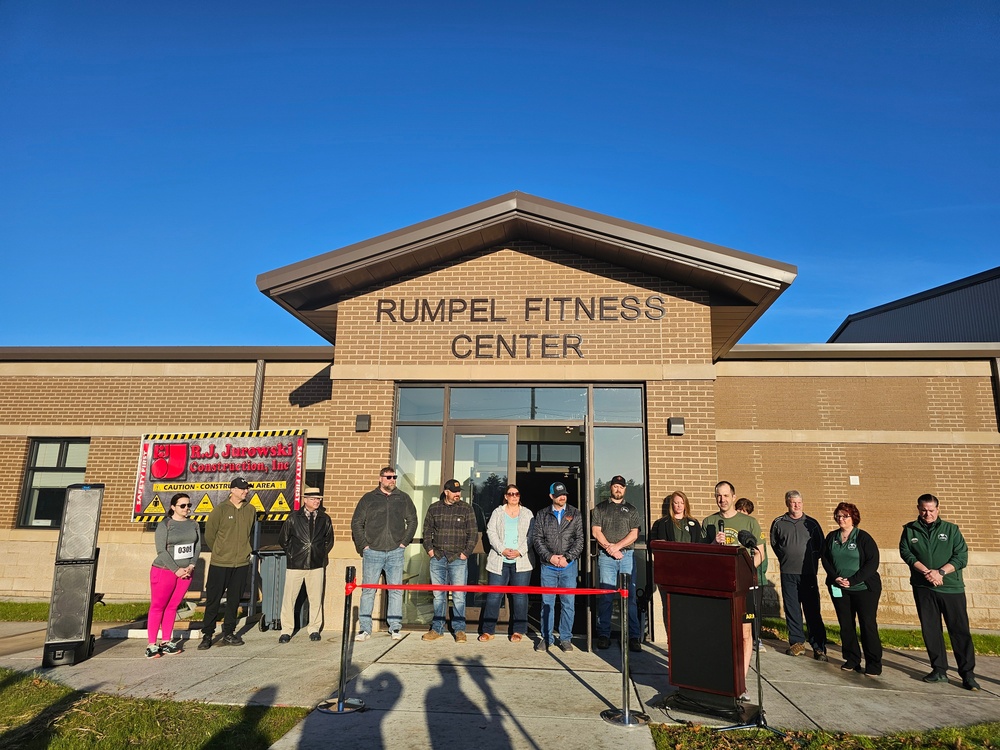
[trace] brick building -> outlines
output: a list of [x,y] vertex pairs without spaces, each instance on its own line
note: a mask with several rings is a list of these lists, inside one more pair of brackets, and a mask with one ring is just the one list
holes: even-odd
[[[308,431],[307,481],[324,489],[336,536],[329,581],[342,581],[345,566],[358,564],[348,525],[358,496],[376,485],[379,468],[391,463],[422,514],[448,477],[458,477],[484,519],[499,502],[503,484],[517,482],[529,507],[542,508],[551,481],[566,481],[573,503],[586,512],[605,497],[608,478],[619,472],[631,480],[627,495],[649,524],[663,514],[662,498],[676,488],[688,493],[700,518],[714,511],[714,482],[726,478],[755,503],[763,527],[783,511],[784,491],[799,488],[809,513],[833,529],[832,510],[840,500],[856,503],[883,553],[883,622],[916,623],[905,571],[896,551],[901,524],[915,517],[915,497],[928,491],[942,498],[942,516],[962,525],[973,551],[967,578],[973,626],[1000,628],[1000,546],[985,524],[972,523],[983,494],[1000,480],[996,344],[835,344],[751,347],[736,342],[796,277],[795,267],[515,192],[430,221],[263,274],[257,280],[261,291],[327,339],[332,347],[267,348],[0,349],[0,584],[11,597],[47,599],[60,510],[41,502],[39,489],[82,480],[105,483],[98,589],[121,601],[146,598],[153,533],[131,519],[138,450],[142,434],[247,429],[254,412],[262,430],[303,429]],[[404,617],[414,627],[429,621],[429,595],[407,595]],[[426,559],[416,542],[407,554],[407,580],[427,581]],[[327,627],[340,627],[342,598],[333,584],[327,598]],[[265,543],[278,526],[265,524]],[[658,607],[649,612],[657,632]]]

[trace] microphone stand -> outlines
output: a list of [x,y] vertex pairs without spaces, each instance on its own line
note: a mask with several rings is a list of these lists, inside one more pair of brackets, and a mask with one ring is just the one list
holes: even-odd
[[[781,738],[785,738],[786,734],[768,725],[765,714],[763,698],[763,683],[760,665],[760,649],[755,647],[755,668],[757,676],[757,686],[758,710],[753,721],[737,724],[716,729],[715,731],[720,732],[755,729],[763,729]],[[755,613],[752,625],[752,638],[755,645],[759,642],[761,627],[761,619],[763,595],[763,588],[760,584],[760,579],[755,567],[754,572],[757,577],[757,584],[754,588],[755,606]],[[757,546],[745,547],[756,552]]]

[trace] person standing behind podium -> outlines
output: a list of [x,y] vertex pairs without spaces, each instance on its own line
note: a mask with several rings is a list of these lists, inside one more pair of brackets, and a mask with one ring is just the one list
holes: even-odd
[[[752,534],[757,543],[757,549],[749,550],[754,568],[758,567],[762,559],[763,535],[759,524],[754,517],[737,512],[735,508],[735,488],[729,481],[720,481],[715,488],[715,496],[719,511],[706,518],[702,524],[706,539],[712,543],[731,546],[739,546],[738,533],[744,530]],[[748,673],[753,650],[753,635],[751,625],[756,616],[754,596],[748,595],[746,599],[747,611],[744,618],[743,635],[744,674]]]
[[667,515],[653,523],[649,536],[650,541],[655,539],[676,542],[687,542],[700,543],[705,541],[701,525],[692,517],[688,498],[684,492],[678,490],[667,496],[663,500]]

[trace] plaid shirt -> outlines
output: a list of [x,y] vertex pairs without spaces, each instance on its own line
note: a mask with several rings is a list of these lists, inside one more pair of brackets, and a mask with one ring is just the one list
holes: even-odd
[[445,501],[439,500],[430,506],[425,517],[423,527],[423,546],[428,552],[434,550],[436,557],[445,556],[450,562],[464,553],[467,558],[472,555],[478,540],[478,530],[475,512],[470,504],[460,500],[452,505],[448,505]]

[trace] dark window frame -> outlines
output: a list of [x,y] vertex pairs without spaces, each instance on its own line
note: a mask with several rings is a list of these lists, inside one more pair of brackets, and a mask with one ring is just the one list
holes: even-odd
[[[18,518],[19,528],[42,529],[46,528],[59,529],[62,521],[62,508],[60,509],[59,518],[49,525],[35,523],[38,503],[31,504],[31,496],[35,486],[36,477],[47,474],[77,472],[80,474],[78,482],[85,481],[87,466],[66,466],[70,445],[88,445],[87,461],[90,460],[91,438],[66,438],[44,437],[30,439],[27,462],[22,487]],[[55,466],[37,466],[39,448],[44,445],[59,444],[59,451]]]

